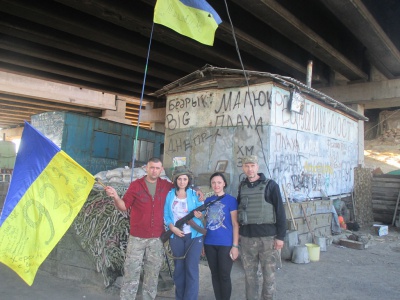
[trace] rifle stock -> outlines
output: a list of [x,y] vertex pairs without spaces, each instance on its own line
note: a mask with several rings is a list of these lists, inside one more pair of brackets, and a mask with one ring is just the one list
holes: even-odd
[[[211,205],[217,201],[218,201],[224,197],[224,195],[220,196],[216,199],[212,201],[202,205],[191,211],[189,214],[182,218],[177,221],[174,226],[179,228],[182,229],[183,225],[193,218],[194,218],[194,212],[197,211],[201,212],[205,210]],[[160,236],[160,240],[164,243],[168,240],[173,233],[170,229],[169,229]]]

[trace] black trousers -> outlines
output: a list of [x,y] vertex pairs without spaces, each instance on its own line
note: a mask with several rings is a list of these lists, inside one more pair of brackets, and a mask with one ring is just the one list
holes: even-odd
[[213,288],[216,300],[229,300],[231,296],[232,287],[230,274],[232,269],[233,263],[232,259],[230,258],[230,254],[231,246],[224,246],[204,245],[204,248],[210,270],[211,271]]

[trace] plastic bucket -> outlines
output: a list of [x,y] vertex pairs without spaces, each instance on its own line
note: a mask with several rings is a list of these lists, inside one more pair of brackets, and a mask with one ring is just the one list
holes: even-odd
[[310,261],[315,262],[319,261],[320,253],[320,246],[315,244],[310,243],[306,243],[308,244],[305,244],[308,250],[308,254],[309,254]]
[[302,264],[309,263],[310,261],[307,247],[306,246],[296,245],[293,250],[292,257],[292,261],[293,263]]

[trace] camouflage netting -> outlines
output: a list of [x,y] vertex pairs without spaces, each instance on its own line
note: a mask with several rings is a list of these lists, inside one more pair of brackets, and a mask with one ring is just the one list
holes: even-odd
[[[96,265],[97,271],[102,273],[104,280],[104,285],[107,287],[113,283],[122,273],[127,243],[127,239],[129,235],[129,219],[126,212],[121,212],[115,208],[112,200],[105,193],[104,189],[100,190],[94,188],[90,193],[86,202],[74,222],[75,231],[78,236],[81,245],[93,259]],[[114,183],[107,183],[107,185],[113,186],[121,197],[125,192],[128,187]]]
[[[125,258],[125,254],[129,232],[129,214],[126,212],[121,212],[115,207],[112,199],[106,195],[103,187],[97,183],[94,186],[80,212],[74,222],[74,226],[77,237],[82,247],[95,262],[97,271],[102,273],[104,280],[104,284],[107,288],[114,283],[117,278],[123,274],[123,267]],[[95,175],[95,178],[100,179],[102,183],[114,187],[121,198],[124,195],[130,183],[131,169],[113,169],[115,170],[103,171]],[[145,171],[141,168],[135,168],[133,180],[139,179],[145,175]],[[168,271],[168,266],[165,261],[162,271]],[[173,267],[173,261],[170,259],[170,266]],[[163,173],[162,178],[168,179]]]

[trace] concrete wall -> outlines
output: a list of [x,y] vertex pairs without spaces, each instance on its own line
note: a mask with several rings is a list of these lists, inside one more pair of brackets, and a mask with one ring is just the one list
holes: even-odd
[[78,280],[84,283],[93,284],[104,287],[104,279],[101,273],[96,270],[96,266],[88,254],[79,244],[74,237],[73,229],[70,228],[39,268],[59,278]]
[[181,93],[170,93],[167,98],[165,133],[164,162],[167,172],[171,172],[173,157],[187,157],[187,165],[197,174],[213,172],[219,160],[228,160],[226,172],[230,174],[232,183],[229,192],[235,195],[239,181],[243,178],[241,167],[241,158],[246,155],[258,155],[260,163],[260,170],[286,188],[289,197],[321,197],[321,189],[330,195],[350,192],[354,183],[353,168],[357,166],[358,156],[358,122],[341,112],[337,111],[306,95],[302,95],[304,99],[304,111],[300,114],[290,111],[290,92],[284,87],[270,82],[244,87],[231,87],[223,89],[211,89]]

